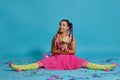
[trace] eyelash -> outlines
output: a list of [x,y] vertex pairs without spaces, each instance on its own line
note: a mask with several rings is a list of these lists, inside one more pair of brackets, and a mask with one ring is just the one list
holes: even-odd
[[[65,26],[64,23],[63,26]],[[61,23],[60,26],[62,25]]]

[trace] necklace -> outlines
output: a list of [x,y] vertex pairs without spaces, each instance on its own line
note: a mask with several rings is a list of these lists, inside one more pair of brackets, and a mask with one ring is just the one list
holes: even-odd
[[62,41],[66,43],[70,42],[69,41],[69,36],[61,36],[60,34],[60,41]]

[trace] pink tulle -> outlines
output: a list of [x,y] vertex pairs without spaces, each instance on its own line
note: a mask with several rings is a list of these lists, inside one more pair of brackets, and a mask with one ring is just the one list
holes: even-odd
[[77,69],[82,67],[82,65],[86,60],[79,58],[73,55],[67,55],[61,54],[59,55],[55,55],[48,58],[46,58],[42,60],[39,61],[42,62],[43,66],[47,69],[56,70],[70,70]]

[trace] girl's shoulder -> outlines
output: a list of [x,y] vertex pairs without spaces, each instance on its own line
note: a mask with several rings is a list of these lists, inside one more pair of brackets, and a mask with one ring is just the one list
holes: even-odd
[[52,39],[52,40],[56,40],[57,39],[57,35],[54,35]]

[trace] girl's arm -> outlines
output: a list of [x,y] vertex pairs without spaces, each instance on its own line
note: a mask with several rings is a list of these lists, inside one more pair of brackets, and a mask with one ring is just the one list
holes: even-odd
[[55,39],[56,41],[55,36],[52,40],[51,50],[52,54],[61,54],[61,50],[60,49],[56,49],[58,48],[54,45],[57,45],[55,43]]
[[74,38],[71,44],[71,49],[67,51],[66,49],[66,53],[73,54],[75,54],[76,50],[76,42]]
[[56,41],[55,36],[52,40],[51,50],[52,54],[59,54],[63,53],[70,54],[75,54],[76,50],[76,42],[74,38],[71,44],[71,48],[68,52],[67,49],[65,52],[60,49],[56,49],[58,48],[54,45],[57,45],[55,43],[55,39]]

